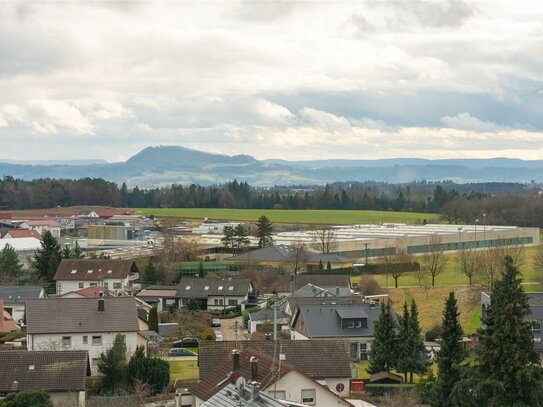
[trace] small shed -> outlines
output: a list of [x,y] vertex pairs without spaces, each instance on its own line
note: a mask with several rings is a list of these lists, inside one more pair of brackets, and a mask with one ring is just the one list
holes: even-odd
[[399,384],[403,383],[403,379],[400,375],[390,372],[380,372],[370,376],[370,381],[368,381],[372,384]]

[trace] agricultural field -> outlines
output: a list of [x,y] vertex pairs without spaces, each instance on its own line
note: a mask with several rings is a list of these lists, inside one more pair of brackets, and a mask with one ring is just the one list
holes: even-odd
[[344,210],[301,210],[261,209],[225,209],[203,208],[140,208],[135,210],[139,213],[146,216],[153,215],[157,217],[173,217],[191,219],[201,219],[206,218],[216,220],[247,221],[255,221],[262,215],[266,215],[273,223],[329,224],[355,224],[389,222],[404,223],[426,222],[438,222],[440,216],[436,214],[425,213],[382,211]]

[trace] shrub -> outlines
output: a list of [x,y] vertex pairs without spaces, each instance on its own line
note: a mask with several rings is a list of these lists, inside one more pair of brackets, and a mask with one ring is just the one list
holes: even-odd
[[209,328],[204,329],[201,335],[200,334],[200,339],[205,340],[215,340],[216,338],[214,331],[211,327],[207,327]]
[[0,400],[0,407],[53,407],[53,402],[52,402],[49,394],[39,391],[28,390],[20,392],[8,394],[6,398]]
[[363,295],[376,295],[383,294],[384,290],[380,287],[379,283],[375,279],[375,278],[369,275],[362,275],[360,279],[359,289]]

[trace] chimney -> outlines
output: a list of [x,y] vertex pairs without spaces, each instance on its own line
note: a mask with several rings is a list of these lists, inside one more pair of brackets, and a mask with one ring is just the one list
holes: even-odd
[[251,366],[250,373],[250,379],[255,382],[259,380],[257,380],[258,374],[258,361],[256,357],[252,356],[250,359],[250,368]]
[[105,300],[103,298],[99,298],[98,301],[98,311],[102,312],[105,311]]
[[232,349],[232,360],[233,366],[232,364],[232,369],[234,372],[238,372],[240,367],[240,355],[239,351],[234,349],[233,351]]
[[340,291],[338,286],[336,286],[336,297],[340,297],[339,296]]

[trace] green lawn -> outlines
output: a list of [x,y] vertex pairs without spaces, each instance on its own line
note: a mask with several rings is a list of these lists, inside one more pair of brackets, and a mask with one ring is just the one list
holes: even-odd
[[274,223],[332,224],[355,224],[385,222],[394,222],[398,223],[422,221],[424,219],[434,222],[438,220],[438,215],[427,213],[397,212],[389,211],[336,210],[276,210],[242,209],[188,208],[138,208],[138,212],[146,216],[153,215],[157,217],[176,217],[192,219],[201,219],[205,218],[217,220],[248,221],[256,221],[261,215],[265,215]]
[[[361,361],[356,363],[357,371],[357,379],[370,379],[370,374],[365,370],[367,369],[369,365],[369,361]],[[434,362],[431,366],[430,364],[430,370],[432,370],[437,376],[437,366]],[[415,374],[414,377],[414,381],[415,383],[419,382],[422,377],[422,376]],[[403,378],[403,374],[399,374],[402,376]],[[398,372],[393,372],[396,373]]]
[[177,360],[175,361],[168,361],[170,368],[170,381],[178,380],[187,381],[198,380],[199,374],[199,370],[196,360],[192,361]]

